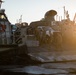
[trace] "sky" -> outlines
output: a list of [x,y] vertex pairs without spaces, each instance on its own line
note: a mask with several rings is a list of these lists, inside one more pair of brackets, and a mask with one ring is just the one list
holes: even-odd
[[19,22],[20,17],[22,14],[22,22],[27,22],[29,24],[34,21],[38,21],[42,19],[43,18],[44,18],[45,13],[50,10],[52,10],[52,9],[57,11],[57,15],[59,16],[63,16],[61,17],[64,18],[64,8],[63,8],[65,5],[65,10],[68,10],[69,15],[71,20],[73,20],[74,16],[76,12],[76,0],[3,0],[4,2],[2,5],[2,9],[5,9],[5,12],[9,20],[12,24],[14,24],[18,22]]

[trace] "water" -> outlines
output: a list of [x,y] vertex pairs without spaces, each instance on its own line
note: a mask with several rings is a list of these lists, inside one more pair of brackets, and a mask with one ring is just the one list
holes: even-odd
[[[76,75],[76,62],[66,62],[64,63],[47,63],[35,65],[30,65],[26,66],[20,65],[10,65],[4,66],[0,66],[0,71],[1,69],[3,73],[6,73],[3,75],[15,75],[13,74],[22,75],[27,75],[25,74],[34,75],[43,75],[41,74],[46,75]],[[1,74],[0,73],[0,75],[1,75]]]

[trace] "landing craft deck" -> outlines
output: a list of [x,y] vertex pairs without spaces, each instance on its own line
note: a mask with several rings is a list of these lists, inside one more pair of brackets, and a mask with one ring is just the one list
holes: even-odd
[[76,61],[76,50],[75,49],[71,50],[72,49],[66,50],[56,50],[52,48],[44,47],[29,47],[28,49],[29,55],[30,55],[32,59],[37,60],[41,62],[62,62],[66,61],[64,62],[71,61]]
[[12,45],[0,45],[0,52],[12,50],[10,49],[14,49],[18,47],[18,45],[14,45],[16,44]]

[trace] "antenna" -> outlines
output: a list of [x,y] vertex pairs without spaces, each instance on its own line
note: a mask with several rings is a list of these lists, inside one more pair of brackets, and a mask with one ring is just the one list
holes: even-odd
[[65,18],[65,6],[63,7],[64,11],[64,20]]
[[1,10],[1,6],[4,1],[0,0],[0,8]]
[[74,23],[76,23],[76,12],[73,20]]
[[20,25],[22,22],[22,16],[21,14],[19,21]]

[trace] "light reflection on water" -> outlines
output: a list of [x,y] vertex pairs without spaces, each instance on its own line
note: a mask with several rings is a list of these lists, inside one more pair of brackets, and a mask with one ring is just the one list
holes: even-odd
[[[33,75],[42,75],[40,74],[49,75],[51,74],[56,75],[76,75],[76,62],[67,62],[65,63],[48,63],[36,65],[22,66],[17,65],[9,66],[0,66],[0,69],[3,68],[5,72],[6,71],[15,73],[19,73],[23,74],[25,73],[26,75],[26,73],[30,75],[32,74]],[[13,75],[14,75],[14,74],[13,73]],[[19,74],[19,75],[20,75],[21,74]]]

